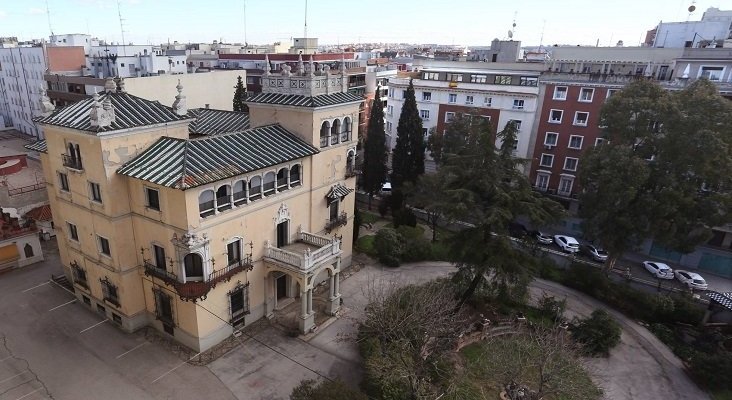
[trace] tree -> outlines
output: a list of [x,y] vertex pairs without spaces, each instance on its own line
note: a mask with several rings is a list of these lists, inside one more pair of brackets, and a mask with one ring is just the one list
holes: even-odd
[[377,90],[374,99],[372,103],[367,135],[365,145],[362,178],[361,183],[363,188],[369,195],[369,209],[371,209],[371,198],[376,191],[380,189],[387,176],[387,161],[388,155],[385,138],[383,104],[380,98],[380,90]]
[[621,335],[621,328],[617,321],[604,310],[599,309],[592,312],[590,317],[575,322],[570,329],[573,339],[582,344],[585,352],[590,355],[599,355],[608,356],[611,349],[620,343]]
[[443,214],[443,208],[445,203],[444,192],[445,194],[444,182],[438,174],[427,174],[419,177],[415,185],[407,184],[405,190],[409,199],[411,204],[425,212],[426,218],[432,231],[432,242],[437,242],[437,228]]
[[400,399],[437,398],[443,390],[439,377],[449,374],[447,364],[441,362],[447,354],[454,350],[455,344],[467,321],[466,314],[454,311],[457,303],[453,287],[448,280],[437,280],[421,285],[399,286],[376,281],[370,282],[364,290],[369,303],[365,311],[365,318],[359,328],[359,342],[365,366],[365,380],[366,392],[371,398],[388,399]]
[[448,258],[459,267],[455,279],[465,285],[461,298],[460,306],[479,290],[488,290],[490,294],[507,298],[516,298],[524,296],[529,278],[531,257],[519,250],[508,237],[509,224],[519,216],[525,216],[535,223],[545,223],[562,215],[563,210],[559,204],[532,190],[531,185],[521,169],[526,160],[514,158],[512,154],[517,131],[514,123],[510,121],[498,135],[501,147],[496,149],[496,139],[487,120],[470,120],[460,116],[450,125],[441,139],[438,178],[444,182],[445,201],[441,207],[448,219],[469,222],[473,225],[453,235],[448,242]]
[[298,386],[294,388],[290,398],[292,400],[338,400],[342,399],[357,400],[368,400],[367,396],[360,392],[351,388],[339,380],[332,381],[328,380],[323,380],[319,382],[312,380],[303,380]]
[[720,96],[715,86],[702,78],[682,90],[671,94],[651,81],[634,82],[608,100],[601,112],[606,137],[610,141],[591,151],[580,166],[579,176],[582,188],[580,215],[583,219],[583,230],[600,241],[610,254],[606,269],[611,269],[617,258],[636,244],[647,238],[652,238],[663,246],[682,252],[688,252],[711,237],[711,228],[729,222],[729,210],[732,205],[728,172],[732,166],[732,135],[729,129],[732,124],[732,104]]
[[425,144],[423,134],[423,127],[416,101],[415,93],[412,81],[410,80],[405,99],[401,112],[397,128],[397,136],[392,158],[392,171],[391,180],[393,185],[398,188],[404,182],[416,182],[418,176],[424,174],[424,162]]
[[544,398],[554,398],[570,400],[579,400],[600,399],[603,392],[594,385],[587,372],[583,370],[579,352],[576,345],[566,337],[565,332],[559,328],[545,329],[535,327],[526,331],[511,335],[496,336],[481,344],[482,354],[469,364],[469,369],[481,376],[489,376],[497,379],[510,400],[538,400]]
[[233,100],[233,111],[243,112],[248,110],[246,104],[244,103],[246,90],[245,90],[241,76],[238,76]]

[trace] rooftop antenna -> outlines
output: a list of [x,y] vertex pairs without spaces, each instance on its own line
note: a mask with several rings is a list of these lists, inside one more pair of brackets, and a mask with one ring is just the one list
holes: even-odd
[[246,4],[246,0],[243,0],[244,10],[244,40],[245,46],[248,46],[247,35],[247,23]]
[[309,1],[305,0],[305,7],[304,26],[304,38],[307,38],[307,14],[308,2]]
[[117,0],[118,12],[120,26],[122,42],[122,48],[123,56],[124,54],[126,57],[126,52],[125,47],[126,43],[124,35],[125,32],[123,23],[124,19],[122,18],[121,11],[121,5],[120,0]]
[[54,35],[54,33],[52,27],[51,20],[50,9],[49,5],[48,0],[45,1],[47,18],[48,20],[49,30],[52,36]]
[[515,31],[517,11],[514,12],[514,17],[512,25],[512,29],[508,31],[508,37],[512,42]]
[[[543,22],[542,29],[540,37],[539,48],[539,50],[541,50],[543,45],[543,39],[545,28],[546,23],[546,19],[544,19]],[[599,39],[598,40],[599,42]]]

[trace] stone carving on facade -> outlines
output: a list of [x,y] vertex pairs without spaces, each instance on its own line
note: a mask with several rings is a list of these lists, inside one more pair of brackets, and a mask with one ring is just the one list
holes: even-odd
[[206,233],[199,235],[193,232],[189,231],[180,236],[174,234],[171,242],[177,247],[183,247],[189,249],[191,249],[205,245],[208,243],[208,237]]
[[291,67],[287,64],[283,64],[281,68],[282,70],[282,75],[285,76],[289,77],[292,75],[291,71]]
[[51,114],[55,109],[55,105],[51,101],[47,94],[47,92],[41,84],[39,91],[40,95],[40,108],[43,116],[47,116]]
[[93,127],[103,128],[111,125],[115,118],[115,112],[108,93],[104,99],[100,104],[100,97],[97,92],[93,95],[90,113],[90,125]]
[[314,77],[315,75],[315,69],[313,57],[314,56],[310,55],[309,64],[309,69],[308,73],[310,77]]
[[115,92],[117,89],[117,85],[113,78],[110,77],[105,80],[104,88],[106,92]]
[[276,224],[277,224],[290,220],[290,213],[288,208],[286,204],[284,203],[283,202],[280,206],[274,219]]

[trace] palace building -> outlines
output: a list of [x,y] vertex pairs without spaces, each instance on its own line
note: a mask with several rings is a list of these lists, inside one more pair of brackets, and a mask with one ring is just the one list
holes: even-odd
[[[60,109],[49,110],[38,120],[47,138],[27,147],[40,151],[64,270],[80,301],[129,332],[150,325],[197,351],[206,351],[239,329],[263,317],[271,318],[285,306],[296,303],[300,332],[314,330],[316,311],[334,315],[340,308],[339,273],[351,263],[352,250],[357,122],[362,97],[348,92],[344,70],[316,69],[311,59],[292,68],[285,66],[278,74],[265,70],[261,93],[248,98],[249,115],[205,109],[188,110],[181,85],[172,108],[126,93],[123,80],[107,80],[104,92]],[[328,288],[324,302],[313,302],[314,288],[321,283]]]

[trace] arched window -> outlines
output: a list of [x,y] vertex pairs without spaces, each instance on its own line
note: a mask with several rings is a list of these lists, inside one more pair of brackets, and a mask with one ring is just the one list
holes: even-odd
[[214,200],[214,194],[213,190],[204,190],[199,196],[199,212],[201,218],[205,218],[214,214],[215,201]]
[[301,172],[301,167],[299,164],[291,167],[290,171],[290,185],[291,187],[298,186],[301,184],[301,176],[300,178]]
[[203,262],[202,258],[199,254],[195,253],[188,253],[184,258],[184,264],[186,281],[198,281],[203,280],[204,273],[203,270]]
[[26,243],[24,247],[24,253],[26,258],[29,258],[34,256],[34,252],[32,246],[28,243]]
[[328,146],[330,131],[330,125],[329,121],[326,121],[322,123],[320,133],[320,147],[326,147]]
[[340,133],[340,129],[341,125],[340,120],[336,119],[333,123],[331,130],[331,144],[337,144],[339,143]]
[[249,184],[249,200],[252,201],[260,199],[262,194],[262,180],[260,176],[255,176],[250,179]]
[[216,199],[217,209],[219,212],[227,210],[231,208],[231,187],[228,185],[223,185],[217,189],[216,194]]
[[270,171],[271,172],[267,172],[264,176],[263,185],[263,192],[265,196],[268,196],[275,193],[275,173]]
[[341,141],[344,142],[349,141],[351,136],[351,131],[352,127],[351,118],[347,116],[344,120],[343,125],[341,132]]
[[288,188],[288,169],[286,168],[281,168],[277,173],[277,190],[280,191],[287,190]]
[[246,187],[247,183],[246,180],[240,180],[235,183],[233,187],[233,193],[234,205],[238,206],[247,202],[246,193]]

